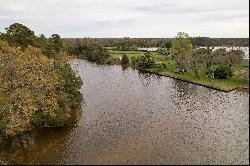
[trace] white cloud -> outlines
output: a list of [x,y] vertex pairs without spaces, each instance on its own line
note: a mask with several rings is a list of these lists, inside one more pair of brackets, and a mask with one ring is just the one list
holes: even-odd
[[53,33],[58,33],[64,37],[82,37],[86,36],[95,37],[122,37],[126,36],[135,37],[174,37],[178,31],[182,31],[186,32],[191,36],[229,37],[248,37],[249,33],[249,0],[169,0],[98,0],[70,0],[72,1],[61,0],[0,0],[0,31],[4,31],[4,28],[15,22],[19,22],[29,27],[38,34],[42,34],[50,35]]

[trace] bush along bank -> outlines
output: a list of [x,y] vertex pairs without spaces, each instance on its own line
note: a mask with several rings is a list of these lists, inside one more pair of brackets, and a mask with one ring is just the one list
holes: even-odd
[[79,104],[78,91],[82,82],[75,74],[67,63],[66,54],[59,52],[55,54],[53,58],[48,58],[47,56],[43,55],[40,49],[30,46],[23,49],[9,46],[7,42],[0,40],[0,136],[13,136],[26,131],[39,127],[60,127],[66,125],[71,113],[71,109],[75,107]]

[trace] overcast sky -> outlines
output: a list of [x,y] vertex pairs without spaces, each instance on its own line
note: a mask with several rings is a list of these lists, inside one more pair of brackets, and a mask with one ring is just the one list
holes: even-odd
[[249,0],[0,0],[0,32],[4,32],[6,27],[15,22],[21,23],[27,26],[38,34],[50,35],[57,32],[62,37],[123,37],[127,36],[132,37],[174,37],[179,31],[188,33],[191,36],[227,37],[249,37]]

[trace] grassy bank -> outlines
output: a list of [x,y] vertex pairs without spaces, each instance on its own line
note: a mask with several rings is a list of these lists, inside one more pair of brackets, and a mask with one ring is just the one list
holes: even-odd
[[[144,55],[144,52],[142,51],[120,51],[112,50],[108,50],[111,55],[113,59],[116,59],[123,56],[123,54],[126,54],[128,57],[131,63],[131,58],[134,57],[139,57]],[[156,61],[163,61],[165,57],[155,52],[156,53],[151,53],[154,57]]]
[[249,87],[249,81],[247,80],[241,80],[232,78],[224,79],[215,79],[204,77],[197,78],[194,74],[190,73],[182,74],[177,74],[172,72],[164,71],[152,68],[148,69],[146,69],[146,71],[165,76],[181,80],[187,82],[196,84],[211,88],[227,92],[234,90],[247,90]]
[[[233,68],[234,72],[233,76],[227,79],[215,79],[206,77],[204,73],[205,73],[205,69],[200,71],[199,76],[200,74],[199,78],[189,69],[187,73],[183,74],[178,74],[174,72],[175,62],[166,56],[160,54],[156,52],[150,54],[155,58],[156,64],[160,64],[164,63],[166,67],[164,68],[160,68],[156,65],[150,68],[145,69],[143,70],[164,76],[165,76],[196,84],[215,89],[227,92],[234,90],[248,90],[249,88],[249,75],[248,77],[249,69],[249,61],[247,60],[243,60],[239,66]],[[127,54],[128,57],[131,63],[131,57],[137,57],[142,56],[145,54],[141,51],[119,51],[109,50],[109,54],[110,53],[112,58],[117,60],[120,56],[121,58],[123,54]],[[128,66],[131,66],[131,64],[128,64]],[[217,66],[213,66],[214,68]]]

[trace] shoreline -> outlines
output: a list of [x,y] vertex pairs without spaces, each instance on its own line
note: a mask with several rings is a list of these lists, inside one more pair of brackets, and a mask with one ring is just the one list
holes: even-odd
[[[192,78],[188,79],[184,78],[180,78],[184,76],[183,75],[179,75],[178,77],[178,74],[171,72],[170,73],[172,74],[168,74],[168,72],[160,71],[155,71],[154,69],[150,68],[142,70],[142,71],[154,74],[161,76],[163,76],[175,79],[186,82],[201,86],[213,89],[224,92],[230,92],[235,90],[238,91],[245,92],[249,92],[249,86],[247,87],[236,86],[232,88],[228,87],[229,88],[225,88],[221,86],[218,84],[209,82],[206,80],[198,79],[192,80]],[[106,63],[104,64],[113,65],[119,65],[123,67],[130,67],[130,68],[139,70],[138,68],[133,65],[129,64],[125,66],[122,65],[122,64],[114,62],[110,62],[112,63]],[[201,83],[204,81],[208,83]],[[216,80],[220,80],[218,79],[213,79]],[[249,81],[248,82],[249,84]]]
[[189,83],[190,83],[201,86],[217,90],[224,92],[230,92],[235,90],[240,91],[248,92],[249,88],[250,87],[246,88],[242,88],[238,87],[235,88],[225,89],[217,87],[204,84],[189,80],[181,78],[174,76],[168,75],[167,73],[163,74],[152,70],[153,69],[148,69],[144,70],[144,71],[155,74],[161,76],[169,77],[175,79]]
[[79,104],[75,107],[69,108],[68,113],[69,111],[70,116],[67,120],[65,124],[62,126],[57,127],[41,126],[33,126],[22,132],[18,133],[17,133],[14,135],[4,135],[0,136],[0,150],[9,146],[16,146],[20,144],[21,146],[25,146],[31,143],[32,143],[32,138],[31,138],[27,140],[23,140],[22,138],[30,135],[33,133],[46,130],[60,129],[62,128],[73,127],[76,125],[78,118],[77,118],[80,113],[81,115],[82,111],[81,105],[82,97],[80,91],[77,91],[77,96],[76,94],[77,101]]
[[[154,69],[150,68],[142,70],[141,71],[154,74],[161,76],[168,77],[174,79],[175,79],[193,84],[209,88],[224,92],[230,92],[236,90],[236,91],[247,92],[249,93],[249,86],[246,87],[236,86],[232,88],[230,87],[226,88],[221,86],[217,83],[218,84],[206,81],[208,80],[196,79],[195,80],[192,78],[189,79],[185,78],[180,78],[184,76],[183,75],[179,75],[175,73],[171,72],[168,72],[172,74],[168,74],[167,72],[161,71],[155,71]],[[137,67],[129,63],[130,64],[125,65],[125,66],[118,62],[112,60],[108,62],[102,63],[98,63],[90,61],[89,61],[86,59],[74,57],[73,59],[76,59],[85,60],[91,63],[94,63],[100,65],[119,65],[119,66],[128,68],[129,67],[133,69],[141,70],[137,68]],[[218,80],[219,82],[219,79],[215,79],[213,80]],[[249,84],[249,81],[248,82]]]

